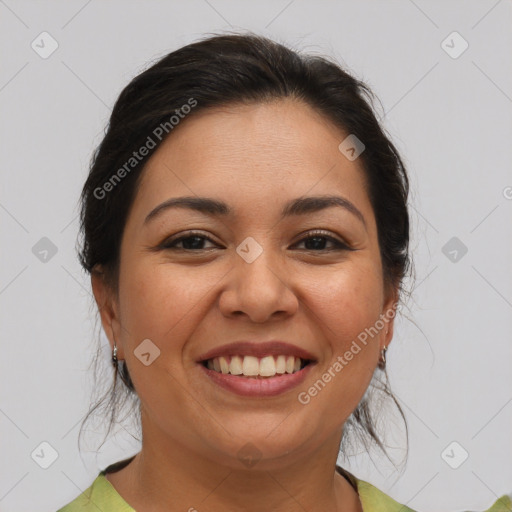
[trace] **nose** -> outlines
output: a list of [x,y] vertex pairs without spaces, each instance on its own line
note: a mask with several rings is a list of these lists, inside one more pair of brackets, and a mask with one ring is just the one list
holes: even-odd
[[293,315],[298,310],[298,299],[292,288],[290,280],[284,264],[280,264],[278,256],[272,254],[270,250],[264,250],[255,260],[249,263],[235,253],[233,265],[236,267],[227,275],[228,282],[219,299],[219,306],[222,313],[227,317],[246,316],[254,323],[265,323],[274,317],[282,319]]

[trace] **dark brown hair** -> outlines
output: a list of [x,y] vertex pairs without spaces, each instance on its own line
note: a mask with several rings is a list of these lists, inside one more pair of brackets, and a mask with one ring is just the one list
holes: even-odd
[[[372,109],[374,96],[368,86],[345,71],[340,65],[326,57],[300,54],[284,45],[250,33],[214,35],[169,53],[133,79],[122,91],[114,106],[104,138],[93,155],[90,170],[81,195],[80,233],[83,237],[78,257],[87,273],[100,272],[115,294],[118,288],[120,244],[129,211],[136,195],[145,163],[181,119],[211,107],[239,103],[258,103],[293,97],[312,107],[345,133],[354,135],[364,143],[365,149],[359,157],[366,179],[368,195],[375,214],[385,285],[403,292],[402,282],[410,266],[409,252],[408,177],[398,152],[381,127]],[[377,371],[367,392],[345,425],[341,448],[344,454],[348,431],[357,433],[368,448],[365,437],[369,436],[388,455],[377,432],[370,402],[371,395],[377,390],[392,398],[407,426],[403,412],[390,389],[385,366]],[[116,420],[116,411],[129,399],[134,407],[139,402],[126,365],[123,360],[115,367],[113,384],[89,412],[80,431],[93,411],[103,407],[111,416],[107,436]],[[152,145],[148,154],[131,161],[134,150]],[[99,350],[95,362],[104,361],[105,357]]]

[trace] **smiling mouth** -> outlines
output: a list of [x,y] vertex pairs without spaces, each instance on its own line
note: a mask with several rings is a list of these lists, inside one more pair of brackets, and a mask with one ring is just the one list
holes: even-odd
[[314,361],[298,358],[300,357],[281,355],[273,356],[271,355],[260,358],[253,356],[222,356],[202,361],[201,364],[210,370],[215,371],[219,373],[252,378],[269,378],[281,375],[297,373]]

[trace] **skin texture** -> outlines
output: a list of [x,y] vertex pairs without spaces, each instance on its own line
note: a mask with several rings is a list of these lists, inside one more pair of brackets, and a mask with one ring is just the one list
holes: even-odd
[[[370,382],[383,347],[389,345],[393,334],[393,319],[386,318],[386,325],[306,406],[297,401],[298,392],[307,390],[341,356],[364,329],[370,327],[396,303],[396,290],[385,290],[374,215],[366,190],[365,177],[357,160],[350,162],[337,148],[346,135],[304,103],[289,99],[262,104],[232,105],[200,112],[181,122],[148,161],[123,234],[118,295],[111,293],[100,277],[93,275],[92,284],[104,328],[112,346],[116,339],[119,359],[125,359],[141,402],[143,449],[126,468],[107,477],[132,508],[146,510],[187,510],[302,511],[361,510],[357,494],[334,469],[345,421],[359,403]],[[241,339],[288,341],[313,353],[317,361],[304,384],[273,398],[240,397],[213,384],[196,362],[198,356],[215,347]],[[225,201],[234,211],[234,216],[216,217],[180,208],[167,210],[145,225],[144,219],[152,209],[170,197],[203,196]],[[353,203],[365,218],[365,224],[348,210],[335,207],[279,220],[284,202],[303,196],[339,194]],[[250,235],[264,250],[250,265],[236,253],[237,246]],[[148,367],[133,354],[138,345],[147,337],[162,351]],[[185,236],[190,229],[201,231],[203,243],[156,249],[173,235]],[[250,469],[241,463],[237,454],[248,442],[258,448],[262,458]],[[328,238],[316,246],[305,240],[306,236],[330,236],[355,250],[340,249]],[[318,228],[328,233],[320,235],[310,232]]]

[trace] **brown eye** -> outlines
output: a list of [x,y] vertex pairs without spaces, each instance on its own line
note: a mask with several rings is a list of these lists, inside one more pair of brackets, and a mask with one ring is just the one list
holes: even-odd
[[[295,245],[303,243],[305,244],[305,249],[311,251],[321,251],[344,250],[352,250],[347,244],[333,237],[322,232],[315,232],[308,236],[303,238]],[[324,247],[329,243],[330,243],[334,246],[329,248]]]
[[[169,239],[162,244],[161,248],[166,249],[187,250],[196,251],[210,249],[203,247],[204,241],[209,241],[213,243],[209,237],[199,233],[191,232],[187,234],[173,239],[174,238]],[[179,247],[179,244],[182,244],[182,247]]]

